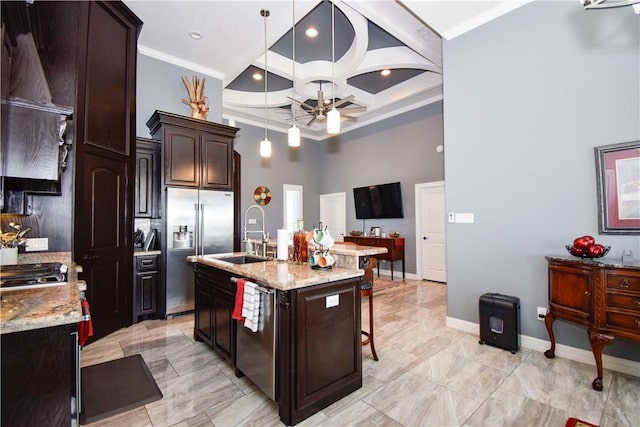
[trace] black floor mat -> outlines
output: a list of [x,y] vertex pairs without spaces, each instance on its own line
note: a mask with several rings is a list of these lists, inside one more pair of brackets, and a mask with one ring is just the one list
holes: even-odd
[[164,396],[161,392],[141,355],[138,354],[131,356],[81,368],[81,402],[82,410],[80,416],[80,424],[88,424],[115,415],[160,399]]

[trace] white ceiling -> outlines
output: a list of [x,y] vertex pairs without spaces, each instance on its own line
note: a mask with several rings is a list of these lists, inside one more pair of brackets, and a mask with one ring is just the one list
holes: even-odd
[[[442,99],[441,56],[441,38],[451,39],[530,1],[498,1],[340,0],[334,5],[347,16],[356,33],[351,50],[336,62],[334,80],[330,61],[315,61],[305,64],[296,63],[296,99],[303,101],[314,96],[317,91],[311,81],[328,80],[335,81],[335,95],[338,99],[354,94],[356,104],[366,106],[368,111],[356,115],[358,121],[341,123],[343,132],[399,114]],[[277,0],[268,2],[251,0],[157,1],[125,0],[126,4],[144,23],[138,44],[140,53],[166,61],[222,80],[224,88],[250,66],[264,68],[264,22],[259,12],[267,7],[271,14],[267,22],[267,44],[269,48],[291,29],[293,21],[292,1]],[[224,89],[223,94],[223,117],[260,126],[265,122],[264,93],[241,92]],[[348,84],[346,79],[382,68],[420,69],[428,71],[378,93],[372,94]],[[269,93],[269,128],[284,131],[291,126],[292,116],[287,106],[291,104],[292,89]],[[406,46],[367,51],[366,20],[370,20]],[[292,61],[270,51],[267,59],[269,72],[292,80]],[[321,140],[327,136],[322,122],[318,120],[307,128],[308,116],[297,120],[303,136]],[[296,22],[303,18],[321,2],[316,0],[295,0]],[[197,42],[187,35],[194,30],[203,38]],[[331,96],[330,91],[325,89],[325,96]]]

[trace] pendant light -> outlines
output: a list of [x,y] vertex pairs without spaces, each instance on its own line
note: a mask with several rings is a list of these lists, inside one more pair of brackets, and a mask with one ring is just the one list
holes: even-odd
[[293,93],[292,108],[293,122],[292,127],[288,129],[288,145],[291,147],[300,147],[300,129],[296,125],[296,104],[295,100],[296,94],[296,85],[295,68],[296,64],[295,55],[295,27],[296,23],[295,8],[295,0],[292,1],[293,7],[293,23],[292,30],[293,40],[292,44],[293,48],[292,58],[293,66]]
[[333,0],[332,3],[332,93],[333,105],[332,109],[328,112],[327,117],[327,132],[330,134],[336,134],[340,132],[340,115],[339,111],[335,107],[335,0]]
[[268,138],[267,132],[268,124],[268,115],[267,100],[268,84],[267,49],[267,18],[270,14],[269,9],[263,9],[259,12],[264,19],[264,36],[265,54],[264,85],[265,107],[264,105],[265,114],[265,118],[264,139],[260,143],[260,157],[267,158],[271,157],[271,143]]

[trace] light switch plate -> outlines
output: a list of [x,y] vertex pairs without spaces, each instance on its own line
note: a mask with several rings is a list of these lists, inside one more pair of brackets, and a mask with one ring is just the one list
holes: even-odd
[[474,213],[456,213],[455,216],[455,222],[458,223],[473,223],[475,222],[474,217]]
[[25,249],[26,252],[43,251],[48,251],[48,238],[31,238],[27,239],[26,238]]

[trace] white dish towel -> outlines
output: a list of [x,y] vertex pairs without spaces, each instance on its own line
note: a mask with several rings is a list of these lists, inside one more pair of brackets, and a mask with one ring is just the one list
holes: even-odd
[[242,316],[245,317],[244,326],[251,330],[253,332],[257,332],[260,318],[261,294],[257,289],[257,284],[247,281],[246,280],[244,287],[244,294],[243,301]]

